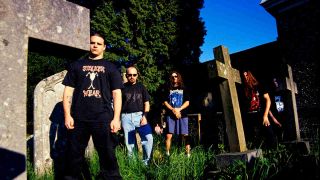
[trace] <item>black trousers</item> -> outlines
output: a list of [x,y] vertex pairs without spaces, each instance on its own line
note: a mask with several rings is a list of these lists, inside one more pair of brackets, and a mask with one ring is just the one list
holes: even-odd
[[[246,142],[248,143],[248,142],[252,143],[252,147],[250,148],[265,148],[269,149],[271,148],[275,148],[277,144],[277,139],[273,129],[272,125],[268,126],[264,126],[263,123],[263,114],[260,112],[257,112],[253,113],[247,113],[243,121]],[[272,121],[270,117],[268,121]]]
[[115,154],[115,148],[118,142],[116,134],[112,133],[111,134],[110,123],[106,121],[102,122],[91,122],[75,121],[75,125],[74,129],[68,131],[69,148],[68,153],[68,168],[67,173],[69,178],[65,179],[88,179],[85,177],[83,177],[85,161],[85,151],[89,141],[91,135],[92,136],[93,142],[99,156],[100,170],[99,178],[102,179],[115,180],[122,179],[120,174],[118,165],[117,160]]

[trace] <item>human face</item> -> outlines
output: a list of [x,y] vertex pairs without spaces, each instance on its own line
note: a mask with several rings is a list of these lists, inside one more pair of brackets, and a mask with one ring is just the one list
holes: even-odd
[[104,43],[104,39],[98,36],[91,36],[90,39],[90,47],[91,57],[94,59],[99,59],[103,58],[103,54],[106,47]]
[[278,82],[276,78],[273,78],[273,82],[275,87],[278,88],[279,86]]
[[178,81],[178,75],[176,73],[172,73],[171,76],[172,79],[174,83],[177,83]]
[[248,82],[248,77],[249,79],[248,75],[248,72],[244,71],[243,74],[246,81]]
[[126,74],[126,78],[127,78],[129,83],[134,84],[135,84],[137,80],[138,74],[136,69],[132,67],[130,67],[129,69],[128,67]]

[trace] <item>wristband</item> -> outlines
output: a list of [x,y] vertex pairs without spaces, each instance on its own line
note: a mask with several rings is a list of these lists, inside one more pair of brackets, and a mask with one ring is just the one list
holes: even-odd
[[148,113],[149,112],[145,112],[144,111],[143,116],[147,117]]

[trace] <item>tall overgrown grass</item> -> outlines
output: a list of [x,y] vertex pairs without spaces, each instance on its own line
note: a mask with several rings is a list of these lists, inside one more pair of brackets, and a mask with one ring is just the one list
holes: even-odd
[[[170,157],[165,154],[164,137],[162,136],[154,135],[154,141],[153,158],[147,167],[142,161],[142,153],[138,151],[132,158],[128,158],[127,152],[125,146],[119,145],[116,149],[116,154],[121,174],[124,180],[140,180],[150,179],[154,180],[189,179],[217,179],[221,180],[230,179],[248,180],[255,179],[276,179],[286,177],[289,175],[294,176],[295,166],[300,163],[300,157],[294,152],[289,152],[284,145],[279,144],[276,149],[268,150],[263,150],[263,157],[258,158],[249,163],[242,161],[236,161],[225,169],[217,169],[215,162],[216,153],[217,154],[225,151],[223,145],[219,145],[219,150],[205,149],[201,146],[193,147],[191,151],[191,157],[186,156],[184,147],[177,146],[175,142],[173,144]],[[87,160],[92,179],[96,179],[99,171],[99,159],[97,153],[94,152]],[[54,174],[50,170],[45,174],[41,176],[36,175],[29,158],[28,157],[27,167],[28,175],[28,179],[54,179]],[[315,166],[315,169],[319,168],[319,143],[311,150],[312,162],[311,166]],[[310,172],[312,175],[307,177],[319,177],[319,173]],[[214,175],[207,176],[209,171],[214,172]],[[305,174],[299,174],[302,176]]]

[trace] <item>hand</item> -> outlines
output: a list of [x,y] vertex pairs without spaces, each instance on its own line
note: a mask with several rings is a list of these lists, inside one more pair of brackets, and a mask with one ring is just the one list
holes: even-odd
[[270,122],[268,118],[269,117],[263,117],[263,125],[266,126],[270,126]]
[[158,124],[157,124],[155,128],[156,135],[157,134],[159,135],[162,134],[163,130],[163,128],[162,130]]
[[173,112],[177,119],[180,119],[181,117],[181,108],[175,108],[174,107]]
[[113,119],[110,124],[111,132],[113,133],[117,133],[120,129],[121,131],[121,124],[120,120],[117,120]]
[[142,116],[141,120],[140,121],[140,125],[142,126],[146,124],[147,124],[147,120],[145,116]]
[[74,119],[69,115],[70,116],[66,116],[65,119],[65,125],[67,129],[74,129]]
[[178,113],[175,113],[176,118],[179,119],[182,117],[180,112],[176,112]]

